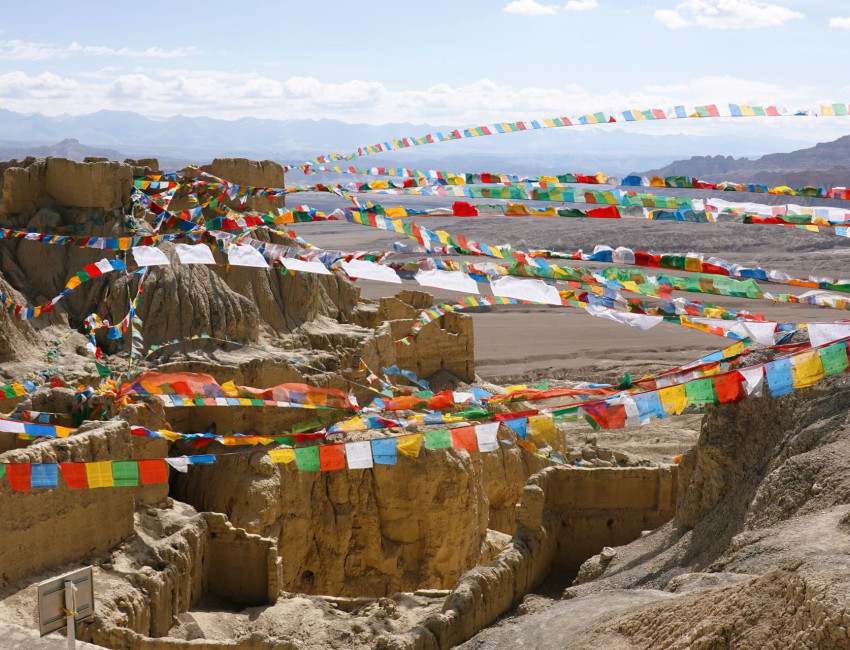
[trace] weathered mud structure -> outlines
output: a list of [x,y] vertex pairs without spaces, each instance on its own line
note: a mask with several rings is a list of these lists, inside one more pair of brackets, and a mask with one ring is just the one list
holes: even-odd
[[[94,562],[99,615],[80,629],[83,637],[110,648],[220,648],[369,647],[375,643],[411,643],[416,647],[450,647],[517,604],[527,592],[552,575],[574,575],[582,562],[605,546],[627,543],[668,520],[675,511],[679,487],[675,467],[583,470],[551,467],[549,461],[510,445],[486,454],[450,450],[424,451],[418,459],[401,458],[397,466],[312,474],[272,463],[267,454],[222,455],[215,465],[172,474],[170,485],[73,490],[62,482],[53,490],[14,493],[7,483],[0,485],[0,515],[7,524],[0,529],[0,620],[33,625],[35,582],[64,568]],[[456,313],[423,330],[414,345],[397,348],[392,342],[407,331],[431,297],[420,292],[404,292],[376,303],[361,301],[357,287],[341,276],[298,276],[250,270],[173,265],[152,269],[139,305],[146,346],[204,334],[265,348],[212,347],[203,339],[166,349],[152,360],[161,371],[207,372],[217,379],[261,387],[292,381],[345,389],[362,377],[359,358],[371,368],[399,364],[425,377],[440,373],[440,381],[469,382],[475,379],[472,319]],[[0,215],[4,228],[69,230],[87,235],[119,236],[132,226],[142,232],[150,226],[138,214],[131,224],[122,217],[134,174],[157,167],[155,161],[77,163],[51,158],[5,167]],[[74,436],[14,449],[16,441],[4,441],[3,462],[67,462],[159,458],[174,452],[167,441],[130,436],[130,424],[197,432],[211,426],[261,434],[291,426],[302,415],[284,410],[236,406],[163,409],[157,402],[120,409],[104,401],[108,421],[85,421]],[[114,323],[125,315],[128,277],[114,277],[75,291],[62,306],[33,325],[0,312],[0,359],[9,378],[28,370],[43,344],[94,311]],[[22,302],[41,303],[58,293],[71,273],[104,256],[102,252],[16,240],[0,242],[0,290]],[[182,630],[174,637],[178,615],[194,611],[231,611],[247,607],[289,615],[307,601],[292,594],[315,595],[309,606],[336,625],[361,625],[360,637],[277,636],[271,624],[245,624],[229,639],[213,639]],[[284,174],[275,163],[217,159],[208,171],[242,184],[282,186]],[[67,413],[75,398],[70,389],[47,388],[6,403],[30,410]],[[93,382],[97,370],[83,351],[84,338],[73,336],[62,376],[68,384]],[[420,614],[404,617],[385,614],[403,601]],[[118,341],[106,349],[116,353],[130,341]],[[295,245],[289,238],[271,235],[277,243]],[[213,445],[205,453],[226,451]]]

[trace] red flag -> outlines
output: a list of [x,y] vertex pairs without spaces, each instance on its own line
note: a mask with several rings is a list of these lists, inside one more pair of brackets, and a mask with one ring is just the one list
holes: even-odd
[[715,376],[714,381],[715,392],[720,403],[730,403],[739,401],[745,397],[742,384],[742,376],[738,371]]
[[6,464],[6,471],[12,488],[17,491],[31,491],[31,464],[27,463],[20,463],[18,464]]
[[468,426],[451,429],[452,445],[455,449],[462,449],[471,453],[477,450],[477,439],[474,426]]
[[344,444],[340,443],[339,444],[319,445],[320,469],[322,471],[341,470],[345,468],[345,463]]
[[144,485],[164,483],[168,483],[168,474],[166,464],[164,459],[158,459],[138,460],[139,476],[142,484]]
[[64,480],[68,488],[73,489],[85,489],[87,486],[86,472],[84,463],[79,463],[67,462],[65,463],[60,463],[60,466]]

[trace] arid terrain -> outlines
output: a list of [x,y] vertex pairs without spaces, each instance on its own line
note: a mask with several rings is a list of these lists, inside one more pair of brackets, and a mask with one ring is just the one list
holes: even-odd
[[[450,291],[323,275],[237,267],[215,248],[215,265],[179,265],[174,242],[160,244],[170,264],[150,268],[134,303],[144,348],[131,360],[132,331],[94,336],[111,377],[101,378],[82,328],[90,313],[114,326],[124,320],[139,280],[133,269],[85,281],[52,310],[28,321],[0,311],[0,384],[32,382],[1,405],[6,417],[73,428],[71,435],[33,438],[0,432],[0,464],[11,465],[170,459],[167,482],[74,489],[63,472],[56,487],[20,490],[0,474],[0,648],[64,648],[60,633],[38,639],[36,583],[80,566],[94,566],[96,614],[77,626],[81,640],[115,650],[380,648],[398,650],[529,648],[850,648],[850,428],[850,384],[843,373],[777,398],[765,393],[734,403],[689,407],[679,416],[623,428],[594,430],[585,420],[558,422],[531,451],[520,435],[502,425],[495,451],[427,447],[370,468],[307,472],[273,454],[290,447],[272,436],[298,435],[345,420],[351,413],[235,403],[174,405],[148,395],[132,400],[119,390],[148,372],[205,374],[219,384],[264,389],[288,384],[340,391],[367,407],[376,396],[369,375],[395,364],[431,382],[432,392],[480,389],[500,396],[514,383],[566,389],[584,381],[611,385],[681,366],[732,343],[728,339],[665,322],[645,332],[568,307],[536,305],[495,306],[448,314],[424,327],[410,345],[396,345],[426,308],[457,296]],[[845,238],[777,226],[594,219],[422,217],[416,223],[494,245],[509,242],[515,249],[592,250],[598,243],[680,255],[691,251],[800,276],[845,277],[849,252]],[[107,238],[125,236],[130,225],[124,214],[134,178],[157,171],[156,160],[78,163],[52,158],[28,165],[2,163],[0,228]],[[77,271],[107,256],[130,260],[123,251],[48,244],[19,237],[0,241],[0,291],[16,304],[39,305],[53,299]],[[264,244],[303,250],[288,229],[323,250],[389,251],[400,235],[335,220],[251,231]],[[759,313],[776,322],[843,321],[842,311],[735,297],[680,293],[694,299]],[[311,181],[274,163],[221,158],[203,169],[240,185],[277,187]],[[437,425],[426,422],[327,435],[331,444],[431,432]],[[329,212],[344,205],[342,198],[306,192],[286,200]],[[490,405],[494,415],[561,405],[563,398]],[[384,205],[438,207],[448,200],[370,196]],[[132,227],[137,234],[158,233],[154,215],[136,208]],[[209,434],[210,439],[138,435],[140,430]],[[264,438],[250,447],[225,436],[235,432]],[[751,356],[765,362],[779,352],[755,345]],[[758,202],[762,196],[740,193],[734,200]],[[250,198],[248,210],[264,210],[261,198]],[[191,458],[210,454],[216,461],[191,464]],[[400,379],[406,395],[420,388]],[[320,443],[298,438],[301,449]]]

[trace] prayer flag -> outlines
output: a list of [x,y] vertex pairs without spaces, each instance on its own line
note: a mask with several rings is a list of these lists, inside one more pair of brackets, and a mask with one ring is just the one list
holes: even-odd
[[810,343],[814,347],[818,347],[836,340],[850,337],[850,323],[842,322],[838,323],[808,323],[808,329]]
[[452,447],[452,438],[449,429],[442,429],[440,430],[426,432],[424,435],[425,439],[426,448],[430,450],[435,449],[448,448]]
[[482,452],[489,452],[498,450],[498,442],[497,435],[499,426],[499,422],[492,422],[474,426],[478,449]]
[[745,397],[743,386],[743,377],[737,372],[731,372],[713,377],[714,387],[717,397],[718,403],[731,403],[739,401]]
[[87,485],[86,472],[84,463],[78,463],[66,462],[60,464],[64,480],[68,488],[73,489],[86,489]]
[[167,265],[171,263],[162,250],[149,246],[140,246],[132,248],[134,258],[138,266],[146,266]]
[[338,443],[336,444],[326,444],[318,446],[321,471],[327,471],[340,470],[345,468],[345,463],[344,444]]
[[792,371],[794,388],[805,388],[813,385],[825,377],[825,371],[818,350],[809,350],[792,357]]
[[687,393],[685,386],[681,384],[658,389],[659,398],[664,408],[668,415],[680,415],[684,410],[688,404]]
[[112,472],[112,461],[101,461],[99,462],[90,462],[85,464],[88,486],[90,488],[112,487],[114,484]]
[[139,486],[139,469],[137,461],[133,460],[125,461],[112,461],[112,471],[113,481],[115,486]]
[[168,482],[167,466],[164,459],[146,459],[137,461],[137,464],[140,478],[143,485],[166,483]]
[[6,464],[7,475],[12,488],[17,491],[29,491],[31,488],[31,464],[27,463],[22,463],[18,464]]
[[826,376],[831,376],[845,372],[848,368],[848,362],[847,347],[845,343],[841,343],[820,348],[819,352]]
[[349,469],[365,469],[373,467],[372,446],[369,440],[346,443],[346,448],[345,452]]
[[410,434],[408,435],[400,436],[397,440],[397,451],[409,457],[415,458],[419,456],[423,434]]
[[371,444],[375,464],[390,465],[395,465],[397,462],[397,440],[395,437],[373,438]]
[[54,488],[58,487],[58,465],[55,463],[33,463],[31,473],[31,488]]
[[742,376],[744,380],[744,385],[747,396],[753,396],[758,397],[762,395],[764,380],[764,367],[761,365],[754,367],[744,368],[738,371]]
[[471,453],[477,450],[477,441],[475,433],[475,428],[472,426],[466,426],[457,428],[451,429],[452,446],[456,449],[462,449]]
[[765,364],[764,369],[771,395],[776,396],[780,396],[792,392],[794,387],[793,382],[793,378],[790,359],[786,358],[782,358]]
[[401,280],[395,271],[389,267],[364,260],[355,260],[340,263],[346,274],[355,279],[368,279],[401,284]]
[[268,264],[262,254],[252,246],[233,244],[227,250],[229,264],[235,266],[241,266],[261,268],[268,268]]
[[541,414],[539,415],[533,415],[528,417],[528,425],[531,431],[531,435],[534,442],[539,445],[557,439],[557,431],[552,416],[547,414]]
[[294,258],[280,257],[279,260],[286,269],[292,271],[298,271],[326,275],[331,275],[330,271],[320,262],[316,260],[308,261],[304,261]]
[[520,437],[524,440],[527,436],[527,431],[528,421],[527,417],[515,418],[517,419],[504,420],[503,423],[515,432]]
[[714,404],[717,402],[712,378],[707,378],[699,379],[685,383],[685,386],[688,403],[697,405],[710,404]]
[[654,417],[661,419],[666,418],[667,414],[661,402],[658,391],[651,391],[646,393],[640,393],[632,395],[634,402],[637,406],[638,410],[638,418],[641,423],[645,422]]
[[316,445],[309,447],[295,447],[295,457],[298,469],[302,471],[316,472],[320,471],[320,464],[319,449]]
[[296,458],[295,451],[291,448],[284,448],[280,449],[275,449],[268,452],[270,459],[275,463],[288,463],[293,462]]
[[182,264],[206,264],[215,265],[215,260],[210,249],[205,245],[175,244],[175,250],[179,259]]
[[178,457],[164,458],[165,462],[176,470],[182,473],[188,473],[189,458],[185,456]]

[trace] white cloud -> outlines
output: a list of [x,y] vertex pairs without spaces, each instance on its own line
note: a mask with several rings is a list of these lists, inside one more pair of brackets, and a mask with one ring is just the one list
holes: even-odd
[[691,24],[675,10],[657,10],[654,14],[654,19],[670,29],[678,29],[689,26]]
[[49,44],[23,41],[18,38],[8,40],[0,40],[0,59],[35,61],[58,58],[63,59],[73,55],[83,55],[163,59],[189,56],[198,52],[195,47],[181,47],[170,50],[166,50],[159,47],[149,47],[143,50],[124,47],[118,49],[102,46],[81,45],[75,42],[65,47]]
[[479,124],[488,122],[624,110],[628,108],[667,108],[672,105],[735,102],[762,104],[781,102],[795,108],[815,101],[811,87],[757,82],[730,76],[698,77],[683,83],[635,85],[631,92],[614,91],[594,94],[574,83],[550,87],[521,87],[505,85],[486,78],[464,85],[439,84],[434,86],[396,90],[372,80],[353,80],[343,83],[327,83],[313,77],[272,78],[261,74],[147,67],[130,73],[104,68],[93,74],[63,77],[49,72],[31,76],[19,70],[0,75],[0,106],[8,110],[52,114],[82,114],[104,109],[135,111],[150,116],[190,115],[232,119],[247,117],[283,119],[310,118],[334,118],[349,122],[380,124],[399,121],[438,124]]
[[557,11],[556,7],[551,5],[543,5],[533,0],[515,0],[507,5],[502,9],[503,12],[528,16],[551,15],[555,15]]
[[850,29],[850,17],[832,17],[829,21],[829,27],[833,28]]
[[654,19],[669,28],[676,29],[691,26],[698,26],[710,29],[748,29],[778,26],[792,20],[805,18],[803,13],[778,5],[766,3],[759,0],[687,0],[672,9],[661,9],[654,12]]
[[564,7],[565,10],[572,11],[583,11],[598,8],[599,5],[597,0],[569,0]]
[[10,60],[25,60],[32,61],[41,60],[63,56],[63,50],[53,45],[37,43],[27,42],[18,39],[0,40],[0,58]]

